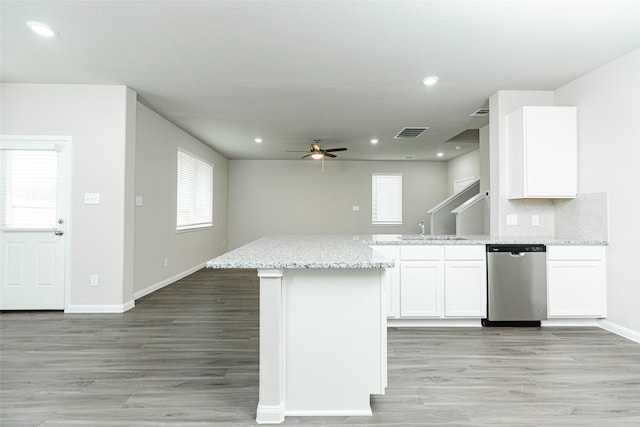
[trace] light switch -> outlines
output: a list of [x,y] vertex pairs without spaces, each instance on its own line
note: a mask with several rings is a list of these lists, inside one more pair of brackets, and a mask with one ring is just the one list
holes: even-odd
[[538,226],[539,224],[539,215],[531,215],[531,224],[534,226]]
[[518,221],[517,220],[517,214],[510,214],[506,216],[507,224],[508,225],[517,225]]
[[143,206],[143,197],[141,196],[136,196],[135,201],[135,205],[138,206]]
[[100,204],[100,193],[84,193],[84,203],[87,204]]

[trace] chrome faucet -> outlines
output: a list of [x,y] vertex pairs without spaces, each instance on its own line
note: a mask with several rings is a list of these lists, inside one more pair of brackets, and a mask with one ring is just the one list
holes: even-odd
[[425,231],[424,220],[423,220],[417,225],[419,225],[420,235],[423,236],[425,235]]

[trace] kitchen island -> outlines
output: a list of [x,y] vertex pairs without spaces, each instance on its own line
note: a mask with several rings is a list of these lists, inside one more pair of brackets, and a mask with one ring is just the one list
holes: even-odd
[[384,394],[387,383],[386,322],[384,286],[386,268],[393,267],[393,261],[377,253],[357,239],[346,236],[324,236],[288,236],[264,237],[209,261],[207,268],[242,268],[257,269],[260,280],[260,348],[259,399],[256,419],[258,423],[281,423],[286,415],[305,416],[328,416],[371,415],[370,394]]

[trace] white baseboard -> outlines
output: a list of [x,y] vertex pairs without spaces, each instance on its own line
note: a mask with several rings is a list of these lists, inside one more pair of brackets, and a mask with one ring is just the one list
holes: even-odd
[[139,291],[135,292],[133,296],[135,300],[143,297],[164,287],[177,281],[205,267],[207,263],[202,263],[178,274],[163,280],[155,284],[149,286]]
[[256,422],[259,424],[281,424],[284,420],[285,416],[284,401],[280,405],[274,406],[270,406],[258,404],[257,411]]
[[387,319],[387,327],[482,327],[481,320],[479,319]]
[[94,305],[72,304],[67,306],[63,312],[73,314],[86,313],[112,313],[116,314],[119,313],[123,313],[131,309],[135,306],[135,301],[132,300],[124,304],[102,305]]
[[373,414],[370,408],[369,409],[355,410],[289,410],[285,411],[285,416],[312,417],[333,417],[338,416],[342,417],[353,416],[372,416]]
[[582,319],[574,318],[557,318],[555,319],[541,320],[541,326],[544,327],[597,327],[600,325],[598,323],[599,319],[589,318]]
[[598,321],[598,324],[601,328],[618,335],[638,343],[640,343],[640,332],[627,328],[617,324],[605,319]]

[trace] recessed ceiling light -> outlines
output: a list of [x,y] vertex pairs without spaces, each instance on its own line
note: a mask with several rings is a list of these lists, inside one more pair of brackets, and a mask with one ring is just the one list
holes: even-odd
[[457,145],[459,146],[455,146],[456,151],[457,150],[460,150],[461,148],[461,146]]
[[438,76],[429,76],[425,78],[424,78],[422,82],[424,85],[429,86],[433,85],[438,82],[439,78]]
[[444,153],[443,152],[439,152],[435,155],[437,155],[437,157],[443,157],[444,155]]
[[56,36],[56,32],[49,26],[45,24],[38,22],[32,21],[27,22],[27,24],[32,31],[44,37],[52,37]]
[[255,137],[257,138],[254,138],[254,141],[257,143],[262,143],[263,141],[263,139],[259,137]]
[[379,140],[374,138],[375,139],[371,139],[370,142],[372,144],[376,144],[380,141]]

